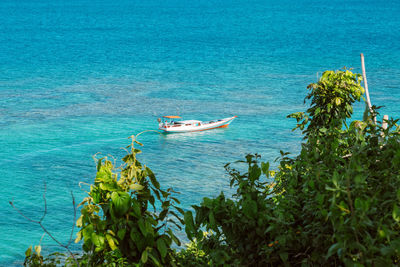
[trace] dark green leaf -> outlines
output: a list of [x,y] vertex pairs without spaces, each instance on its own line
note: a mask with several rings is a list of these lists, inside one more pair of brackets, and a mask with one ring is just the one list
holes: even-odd
[[191,239],[193,238],[193,234],[196,230],[194,225],[193,216],[191,211],[186,211],[184,215],[185,226],[185,230],[189,239]]
[[117,193],[118,192],[113,192],[111,195],[112,203],[114,207],[114,209],[115,215],[120,217],[126,214],[128,211],[130,207],[130,199],[131,201],[129,194],[125,192],[121,192]]
[[154,187],[158,189],[160,188],[160,185],[156,178],[154,174],[150,169],[146,167],[147,174],[150,179],[151,182]]
[[120,240],[123,240],[125,236],[126,232],[126,229],[120,229],[119,231],[118,229],[117,235]]
[[243,213],[249,218],[254,218],[256,216],[257,212],[257,203],[255,201],[251,200],[248,200],[243,202]]
[[162,258],[165,258],[167,254],[167,247],[163,238],[162,237],[158,239],[157,238],[156,244],[157,242],[157,248],[160,253]]

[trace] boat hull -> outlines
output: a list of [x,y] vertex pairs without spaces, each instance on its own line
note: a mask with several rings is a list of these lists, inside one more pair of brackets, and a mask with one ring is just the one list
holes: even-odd
[[212,121],[204,123],[202,123],[199,125],[187,125],[173,126],[175,125],[161,127],[158,129],[163,131],[166,133],[177,133],[194,132],[210,130],[220,128],[227,128],[229,125],[237,116],[233,116],[235,117],[226,118],[221,120],[216,121]]

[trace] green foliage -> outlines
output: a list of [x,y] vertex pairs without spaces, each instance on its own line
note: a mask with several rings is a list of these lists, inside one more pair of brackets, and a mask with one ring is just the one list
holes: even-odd
[[41,253],[41,246],[39,245],[34,247],[34,250],[31,245],[26,251],[25,253],[25,257],[24,266],[29,266],[34,267],[38,266],[49,267],[54,267],[60,264],[61,263],[61,259],[65,257],[65,255],[57,252],[49,255],[44,258],[42,254]]
[[[400,128],[397,124],[398,120],[389,119],[387,129],[373,123],[372,117],[377,115],[367,113],[363,121],[352,121],[349,126],[345,123],[352,115],[352,104],[362,99],[363,89],[360,85],[360,75],[345,71],[326,71],[318,83],[309,85],[311,106],[305,113],[296,113],[289,116],[297,119],[297,126],[305,135],[300,154],[294,158],[282,151],[277,171],[271,171],[269,163],[260,162],[260,155],[247,155],[246,160],[235,163],[246,165],[247,171],[243,173],[229,164],[225,166],[236,192],[230,199],[222,193],[214,198],[204,198],[200,205],[193,206],[194,212],[186,211],[183,220],[178,214],[183,214],[171,189],[163,191],[151,170],[137,161],[136,156],[140,151],[133,147],[135,143],[139,144],[133,136],[129,154],[123,158],[124,165],[118,169],[108,158],[97,159],[97,173],[94,185],[90,187],[89,196],[82,201],[82,215],[76,222],[80,228],[76,241],[83,239],[84,254],[76,261],[69,258],[61,264],[75,267],[77,263],[84,266],[294,266],[398,266],[400,259]],[[27,249],[25,266],[54,266],[60,264],[58,254],[45,259],[40,255],[40,247]],[[180,224],[185,224],[185,231],[191,242],[186,249],[177,252],[172,249],[172,243],[180,244],[169,223],[180,229]],[[155,209],[157,202],[163,209],[158,213]]]
[[[123,158],[124,164],[117,169],[114,163],[106,158],[97,159],[97,172],[94,185],[90,185],[90,191],[82,203],[81,215],[77,221],[77,226],[82,229],[77,233],[76,243],[83,239],[83,249],[88,254],[87,263],[92,266],[115,263],[120,259],[124,260],[117,265],[122,266],[126,262],[130,264],[139,264],[139,266],[165,266],[172,262],[174,253],[171,247],[173,242],[180,246],[180,243],[172,231],[171,224],[180,229],[181,218],[177,215],[183,211],[175,205],[180,202],[172,195],[173,189],[162,190],[152,171],[137,160],[136,155],[141,152],[134,147],[134,143],[141,145],[132,135],[132,143],[129,147],[131,152]],[[160,212],[156,212],[156,200],[160,204],[162,209]]]
[[[190,212],[186,212],[185,217],[186,228],[189,238],[196,237],[199,241],[198,246],[210,256],[210,265],[225,266],[237,265],[256,266],[264,266],[269,263],[279,260],[279,254],[272,253],[279,242],[276,238],[275,229],[286,222],[276,212],[275,197],[279,193],[272,185],[272,181],[267,180],[270,174],[268,163],[259,164],[260,155],[246,155],[246,161],[238,161],[247,165],[248,171],[243,174],[228,164],[225,167],[231,178],[231,186],[235,186],[234,200],[228,198],[222,193],[215,199],[204,198],[200,206],[193,206],[196,213],[195,219]],[[207,230],[211,230],[211,234],[204,236],[201,227],[205,226]]]
[[186,248],[183,249],[176,254],[176,263],[178,266],[189,267],[187,266],[197,267],[206,266],[211,264],[210,262],[210,258],[204,251],[200,249],[198,244],[195,239],[194,241],[190,242],[186,244]]
[[307,137],[310,135],[325,135],[328,129],[340,128],[347,118],[350,118],[353,112],[352,104],[356,101],[359,101],[362,97],[364,90],[360,84],[362,80],[362,76],[359,74],[354,74],[348,70],[344,70],[342,71],[325,71],[318,82],[310,84],[307,88],[311,91],[307,96],[305,100],[311,99],[310,108],[305,112],[300,112],[289,115],[289,117],[295,118],[299,123],[297,127],[302,130],[307,127],[303,132]]
[[[235,186],[236,192],[233,199],[226,198],[223,193],[214,199],[204,198],[200,206],[194,206],[195,217],[188,211],[185,215],[186,229],[189,238],[198,238],[198,247],[210,256],[211,265],[262,266],[300,265],[393,266],[400,264],[400,129],[397,125],[397,120],[390,119],[386,130],[368,120],[352,122],[348,128],[345,121],[351,116],[353,102],[361,99],[363,90],[360,84],[360,76],[349,71],[327,71],[317,84],[311,84],[308,88],[312,90],[307,98],[311,100],[311,106],[306,113],[291,114],[298,120],[297,128],[304,129],[305,139],[300,154],[292,159],[282,151],[278,171],[270,172],[268,163],[259,164],[257,155],[246,156],[247,172],[242,173],[227,166],[227,170],[231,178],[231,186]],[[213,230],[213,234],[204,237],[200,234],[202,227]],[[271,174],[274,181],[269,180]]]
[[291,169],[282,174],[280,178],[285,184],[285,194],[279,203],[285,211],[290,207],[302,212],[291,212],[295,224],[287,230],[299,229],[301,237],[308,241],[299,248],[309,250],[307,257],[302,258],[302,262],[323,264],[326,262],[343,263],[347,265],[360,264],[368,266],[397,264],[400,256],[400,243],[399,225],[395,218],[396,208],[399,204],[398,194],[400,189],[399,156],[400,146],[399,129],[392,120],[384,138],[381,134],[383,129],[368,122],[363,130],[351,126],[349,130],[336,129],[333,135],[339,138],[309,138],[303,148],[300,155],[291,162]]

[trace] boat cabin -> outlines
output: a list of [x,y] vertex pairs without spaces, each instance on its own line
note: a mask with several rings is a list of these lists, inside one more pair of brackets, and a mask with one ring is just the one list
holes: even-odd
[[174,116],[176,115],[172,116],[163,116],[162,119],[159,119],[160,125],[165,128],[175,127],[188,126],[200,126],[202,123],[202,121],[196,120],[188,120],[178,121],[175,119],[179,119],[182,117],[178,116]]

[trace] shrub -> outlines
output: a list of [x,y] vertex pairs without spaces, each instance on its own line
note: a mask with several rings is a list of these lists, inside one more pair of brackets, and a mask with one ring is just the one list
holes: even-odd
[[[214,265],[260,266],[293,265],[314,265],[379,266],[398,265],[400,257],[400,140],[397,120],[390,120],[386,130],[369,120],[352,122],[349,127],[345,121],[352,115],[352,104],[362,98],[363,89],[360,85],[361,77],[346,70],[336,72],[326,71],[318,83],[309,85],[310,93],[306,99],[311,99],[311,107],[305,112],[290,115],[299,121],[297,127],[304,131],[305,137],[300,154],[292,159],[282,152],[278,172],[270,172],[268,163],[258,163],[258,155],[248,155],[245,162],[249,168],[245,174],[226,166],[231,179],[231,186],[235,186],[236,192],[232,199],[225,197],[223,193],[214,199],[204,198],[200,206],[193,206],[195,213],[194,219],[190,211],[185,214],[186,230],[189,238],[198,238],[198,247],[209,254]],[[213,230],[213,234],[202,237],[202,227]],[[270,174],[274,180],[268,180]]]
[[197,267],[206,266],[210,264],[211,264],[209,255],[207,255],[204,251],[199,248],[198,244],[195,239],[194,241],[187,243],[183,249],[178,252],[177,253],[175,258],[176,260],[176,264],[179,266],[184,266],[182,267],[190,266]]
[[[123,159],[124,165],[118,168],[107,158],[97,159],[97,173],[94,185],[90,185],[90,191],[82,203],[81,215],[77,222],[77,226],[81,228],[77,235],[76,243],[83,239],[83,249],[88,254],[87,261],[92,266],[108,263],[116,262],[120,259],[126,259],[122,262],[144,266],[165,266],[173,262],[174,252],[171,247],[173,242],[180,246],[180,242],[174,234],[170,223],[176,227],[180,228],[180,218],[176,212],[183,212],[176,204],[180,202],[170,194],[174,193],[173,189],[162,190],[152,171],[137,160],[136,155],[141,151],[133,147],[135,143],[142,145],[132,136],[132,143],[129,147],[130,151]],[[158,214],[156,210],[156,201],[158,201],[162,209]]]

